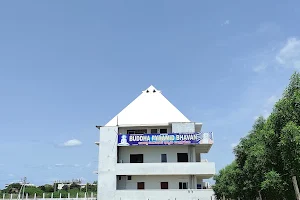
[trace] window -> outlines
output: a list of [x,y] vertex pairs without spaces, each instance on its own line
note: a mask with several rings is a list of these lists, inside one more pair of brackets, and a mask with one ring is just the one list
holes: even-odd
[[167,129],[160,129],[160,133],[167,133]]
[[157,129],[151,129],[151,133],[157,133]]
[[188,162],[188,154],[186,153],[177,153],[177,162]]
[[137,189],[145,189],[145,183],[143,182],[137,182]]
[[186,182],[179,182],[179,189],[188,189],[188,183]]
[[130,154],[130,163],[143,163],[143,154]]
[[168,182],[161,182],[161,189],[168,189]]
[[161,162],[167,162],[167,154],[161,154]]
[[120,176],[118,176],[118,180],[121,180],[123,178]]
[[127,180],[132,180],[132,177],[130,176],[126,177],[129,179]]
[[127,134],[143,134],[147,133],[147,129],[143,129],[139,130],[127,130]]

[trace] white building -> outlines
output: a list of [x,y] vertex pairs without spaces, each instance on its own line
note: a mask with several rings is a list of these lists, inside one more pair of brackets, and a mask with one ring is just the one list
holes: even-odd
[[187,118],[163,96],[161,92],[151,86],[138,97],[104,126],[98,126],[100,133],[99,148],[98,185],[98,200],[193,200],[211,200],[213,195],[213,190],[209,189],[203,189],[207,184],[202,180],[210,178],[215,174],[215,163],[200,159],[203,153],[208,153],[213,143],[213,136],[211,132],[205,133],[201,132],[202,123],[198,123],[192,122]]
[[74,179],[72,180],[66,180],[62,181],[58,180],[54,181],[54,185],[56,185],[58,190],[62,190],[64,186],[66,186],[70,187],[72,183],[74,183],[78,185],[82,188],[85,188],[86,184],[82,184],[82,180],[80,179]]
[[5,184],[5,189],[9,187],[8,186],[12,184],[16,184],[25,185],[27,187],[38,187],[36,185],[29,183],[25,183],[25,184],[22,182],[12,182],[9,184]]

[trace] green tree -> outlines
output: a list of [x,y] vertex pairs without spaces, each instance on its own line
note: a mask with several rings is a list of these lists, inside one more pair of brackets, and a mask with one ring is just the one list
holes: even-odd
[[82,191],[95,192],[97,192],[97,184],[96,186],[93,182],[93,184],[87,183],[85,187],[84,187]]
[[62,188],[62,190],[67,191],[69,190],[69,186],[68,185],[64,185]]
[[290,176],[300,176],[300,126],[297,126],[294,122],[290,122],[283,128],[281,137],[280,138],[279,149],[280,147],[281,157],[281,158],[283,162],[285,172],[289,172]]
[[220,199],[223,195],[227,198],[234,198],[239,197],[242,199],[255,200],[260,194],[264,200],[274,200],[295,199],[295,195],[293,189],[292,176],[300,177],[300,73],[294,73],[291,77],[289,85],[284,92],[282,97],[274,106],[273,111],[268,119],[259,118],[254,124],[252,129],[246,137],[242,138],[239,144],[234,150],[235,158],[234,162],[223,169],[214,177],[216,181],[214,188],[215,192]]
[[46,193],[50,193],[54,192],[54,186],[49,184],[44,185],[38,187]]
[[283,199],[284,195],[284,192],[286,185],[282,179],[281,175],[277,172],[273,171],[269,171],[271,172],[266,173],[264,179],[264,180],[261,184],[261,188],[263,192],[264,192],[266,197],[268,197],[268,199],[279,199],[277,200]]
[[24,191],[26,195],[27,193],[29,197],[34,197],[34,193],[35,194],[39,197],[43,197],[42,196],[44,192],[44,191],[39,188],[31,186],[25,186],[25,190]]
[[70,185],[70,189],[78,189],[79,190],[81,186],[74,182]]
[[5,193],[13,193],[11,194],[15,193],[18,193],[20,191],[21,187],[22,187],[20,183],[14,183],[10,184],[5,190],[4,189]]
[[239,197],[238,188],[238,184],[237,186],[238,181],[237,180],[240,173],[238,168],[236,162],[233,162],[233,163],[225,167],[224,169],[220,170],[219,174],[214,177],[216,183],[213,187],[214,190],[218,198],[222,198],[223,196],[227,198],[235,198]]

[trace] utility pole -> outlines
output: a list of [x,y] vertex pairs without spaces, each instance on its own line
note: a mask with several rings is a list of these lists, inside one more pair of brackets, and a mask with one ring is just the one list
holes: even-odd
[[296,199],[299,200],[300,200],[300,195],[298,186],[296,176],[293,176],[292,179],[293,183],[296,196]]
[[23,182],[23,187],[22,196],[22,200],[24,200],[25,187],[27,179],[28,178],[24,177]]
[[87,190],[88,192],[87,186],[88,188],[88,181],[86,184],[86,194],[85,192],[86,199],[88,199],[88,195]]

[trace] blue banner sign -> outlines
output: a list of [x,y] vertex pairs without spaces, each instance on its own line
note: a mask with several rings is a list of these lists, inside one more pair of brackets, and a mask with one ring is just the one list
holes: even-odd
[[118,135],[118,146],[125,146],[144,145],[182,145],[203,144],[212,144],[213,142],[213,134],[214,133],[210,132],[201,133],[180,133],[158,134],[122,134]]

